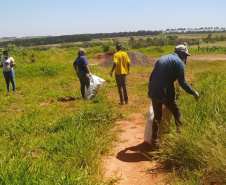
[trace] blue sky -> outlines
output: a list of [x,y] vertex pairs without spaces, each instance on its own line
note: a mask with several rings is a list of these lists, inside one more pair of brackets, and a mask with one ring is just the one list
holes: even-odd
[[90,33],[105,33],[129,31],[148,30],[164,30],[168,28],[188,28],[211,27],[226,27],[226,13],[225,9],[226,5],[226,0],[141,0],[83,0],[23,0],[0,0],[1,6],[1,19],[0,38],[10,36],[22,37],[27,36],[64,35]]

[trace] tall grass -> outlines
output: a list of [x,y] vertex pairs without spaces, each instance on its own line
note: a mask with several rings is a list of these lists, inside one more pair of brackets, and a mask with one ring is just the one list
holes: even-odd
[[[175,131],[172,131],[173,134],[166,134],[162,139],[164,144],[163,151],[163,157],[166,164],[176,169],[180,172],[180,177],[188,184],[208,184],[212,182],[222,184],[226,182],[226,172],[225,168],[226,162],[225,153],[226,155],[225,122],[225,101],[226,97],[225,88],[226,83],[225,74],[225,67],[224,63],[221,63],[222,71],[209,71],[197,73],[192,85],[200,94],[200,98],[196,103],[192,98],[194,97],[181,95],[178,101],[182,110],[184,121],[181,134],[176,134]],[[174,130],[173,126],[170,128]]]

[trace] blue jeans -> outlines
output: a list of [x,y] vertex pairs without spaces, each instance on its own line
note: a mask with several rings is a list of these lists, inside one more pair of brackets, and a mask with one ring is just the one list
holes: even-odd
[[7,87],[8,93],[10,90],[10,82],[11,82],[13,87],[13,91],[17,90],[16,89],[15,80],[14,81],[15,74],[13,68],[11,71],[5,72],[3,70],[3,72],[5,79]]

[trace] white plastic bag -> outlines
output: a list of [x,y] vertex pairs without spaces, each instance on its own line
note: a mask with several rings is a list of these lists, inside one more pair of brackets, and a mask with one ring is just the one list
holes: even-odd
[[87,90],[85,95],[86,99],[90,99],[95,96],[105,81],[105,80],[99,77],[92,74],[90,78],[90,85],[88,89]]
[[149,110],[149,112],[146,125],[145,128],[144,137],[144,141],[145,141],[151,145],[152,137],[152,128],[154,117],[154,113],[152,104],[151,103]]

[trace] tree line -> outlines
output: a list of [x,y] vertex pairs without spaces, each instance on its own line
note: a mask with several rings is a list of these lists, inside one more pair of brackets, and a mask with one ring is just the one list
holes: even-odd
[[59,36],[55,36],[38,38],[20,39],[16,39],[11,41],[1,42],[0,43],[0,47],[5,46],[8,44],[13,44],[19,46],[29,46],[44,45],[53,44],[66,43],[84,41],[90,41],[93,39],[111,38],[118,37],[123,37],[138,36],[153,35],[157,35],[162,32],[160,31],[138,31],[134,32],[124,32],[106,33],[86,34],[67,35]]
[[[9,44],[12,44],[18,46],[35,46],[40,45],[57,44],[62,43],[60,44],[65,44],[75,42],[83,42],[84,46],[83,47],[87,46],[96,45],[102,45],[102,43],[100,43],[92,44],[87,41],[91,41],[93,39],[102,39],[106,38],[125,37],[129,37],[129,41],[128,44],[129,44],[131,48],[135,48],[135,49],[143,47],[154,46],[176,45],[176,44],[184,42],[185,40],[178,37],[179,36],[165,34],[161,31],[150,31],[140,30],[142,31],[130,32],[105,33],[87,34],[68,35],[58,36],[51,36],[38,38],[16,39],[11,41],[1,42],[0,43],[0,47],[5,47]],[[210,42],[212,43],[218,41],[224,41],[226,40],[226,36],[222,35],[218,36],[220,35],[213,36],[212,32],[211,31],[206,38],[198,39],[190,38],[192,39],[186,39],[186,42],[190,45],[198,45],[202,42],[206,42],[206,43]],[[149,37],[145,38],[140,38],[137,40],[133,37],[135,36],[154,36],[153,38]],[[116,39],[113,39],[113,42],[116,42]]]

